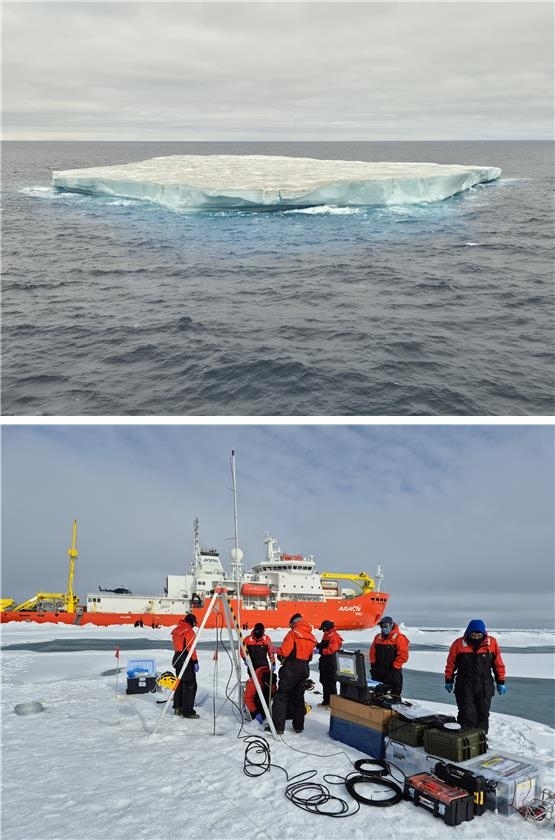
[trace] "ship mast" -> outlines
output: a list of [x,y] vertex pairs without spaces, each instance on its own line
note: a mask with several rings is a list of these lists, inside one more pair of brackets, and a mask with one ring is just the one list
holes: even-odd
[[192,565],[192,570],[197,571],[200,566],[200,557],[199,528],[199,521],[198,517],[195,517],[194,522],[194,557]]
[[242,566],[243,552],[238,546],[238,525],[237,502],[236,484],[235,463],[235,451],[232,450],[230,462],[232,477],[232,486],[234,506],[234,547],[231,551],[232,567],[233,572],[232,575],[236,583],[237,593],[237,619],[240,624],[240,590],[242,574]]

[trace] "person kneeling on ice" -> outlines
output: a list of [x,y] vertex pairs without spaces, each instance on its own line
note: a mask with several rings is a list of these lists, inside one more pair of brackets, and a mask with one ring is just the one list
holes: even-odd
[[322,639],[316,646],[320,654],[319,665],[320,680],[323,690],[323,701],[319,705],[325,708],[329,707],[330,701],[330,695],[337,695],[337,687],[335,653],[341,648],[343,642],[342,638],[335,628],[334,623],[330,620],[324,620],[321,624],[319,629],[324,632]]
[[374,639],[370,647],[369,656],[371,667],[371,678],[390,686],[393,694],[401,697],[403,680],[402,667],[409,657],[409,640],[399,629],[397,625],[390,616],[385,616],[379,623],[381,631]]
[[288,712],[292,715],[293,729],[298,733],[303,732],[306,709],[304,696],[305,684],[309,676],[310,671],[309,666],[317,641],[312,632],[312,627],[302,618],[301,614],[297,613],[291,617],[289,624],[290,629],[283,641],[281,647],[277,649],[277,655],[282,663],[279,674],[278,689],[273,700],[272,717],[275,729],[277,734],[283,734]]
[[[195,648],[188,663],[177,684],[173,699],[174,714],[191,719],[200,717],[194,708],[197,689],[196,672],[200,669]],[[193,628],[197,625],[196,615],[190,613],[180,620],[172,632],[172,639],[175,652],[172,659],[172,664],[175,669],[178,679],[181,670],[195,639],[195,632]]]
[[490,704],[494,693],[494,678],[499,695],[505,694],[507,690],[505,684],[505,667],[497,640],[488,634],[483,620],[470,620],[463,637],[454,640],[449,650],[445,672],[445,689],[450,694],[454,689],[458,710],[457,719],[462,729],[481,729],[488,733]]
[[[266,714],[264,709],[252,676],[250,676],[245,688],[244,701],[246,707],[251,715],[252,719],[261,724],[266,720]],[[255,669],[255,672],[264,696],[265,701],[269,709],[271,708],[271,699],[277,690],[276,679],[267,664]]]

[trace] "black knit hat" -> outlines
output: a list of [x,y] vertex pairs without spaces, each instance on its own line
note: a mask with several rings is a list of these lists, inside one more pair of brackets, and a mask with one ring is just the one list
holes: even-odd
[[264,634],[265,630],[264,626],[261,622],[257,622],[254,626],[252,633],[253,636],[257,638],[261,638]]
[[184,620],[189,623],[192,627],[196,626],[198,623],[197,619],[195,615],[191,613],[190,613],[185,616]]
[[330,630],[334,628],[334,623],[330,620],[324,620],[321,624],[319,628],[320,631],[324,631],[325,632]]

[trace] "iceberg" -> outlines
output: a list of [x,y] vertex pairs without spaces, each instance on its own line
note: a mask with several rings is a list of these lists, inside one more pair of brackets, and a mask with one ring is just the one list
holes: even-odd
[[502,173],[499,167],[468,165],[447,165],[431,163],[369,162],[254,155],[171,155],[132,163],[58,171],[53,171],[52,177],[55,188],[98,196],[107,196],[152,202],[174,209],[308,208],[322,205],[361,207],[394,205],[441,201],[476,185],[498,179]]

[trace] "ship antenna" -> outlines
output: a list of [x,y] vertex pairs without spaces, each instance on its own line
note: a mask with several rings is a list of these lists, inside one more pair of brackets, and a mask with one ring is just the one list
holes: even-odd
[[375,578],[377,582],[377,592],[380,592],[381,588],[381,583],[383,579],[383,577],[382,568],[380,564],[378,564],[377,571]]
[[200,554],[199,531],[199,521],[198,517],[195,517],[194,522],[194,556],[193,569],[198,570],[200,566]]
[[232,477],[232,486],[234,505],[234,547],[231,551],[232,562],[235,573],[235,577],[237,589],[237,619],[240,626],[240,594],[241,572],[241,562],[244,554],[238,546],[238,525],[237,502],[236,484],[235,461],[235,450],[232,450],[230,462]]

